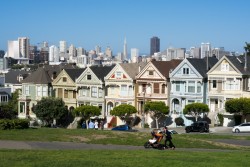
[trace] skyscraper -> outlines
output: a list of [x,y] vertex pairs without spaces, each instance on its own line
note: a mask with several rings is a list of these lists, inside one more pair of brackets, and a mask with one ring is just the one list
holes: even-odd
[[209,57],[211,53],[211,44],[209,43],[201,43],[201,59],[205,57]]
[[19,46],[19,53],[20,53],[19,57],[22,58],[28,58],[29,56],[29,47],[30,45],[29,38],[25,37],[20,37],[18,38]]
[[150,41],[150,54],[151,56],[155,53],[160,51],[160,39],[157,37],[155,36],[151,38]]
[[131,59],[132,63],[134,63],[138,62],[139,53],[139,49],[135,48],[131,48]]
[[125,37],[123,51],[123,60],[128,60],[127,53],[127,48],[126,37]]

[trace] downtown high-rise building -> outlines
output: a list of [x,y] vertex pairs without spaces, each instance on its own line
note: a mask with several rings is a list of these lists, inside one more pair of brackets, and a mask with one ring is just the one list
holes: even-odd
[[67,53],[67,42],[65,41],[59,41],[59,52],[62,53]]
[[18,40],[10,41],[8,41],[8,57],[11,57],[15,59],[26,58],[28,59],[29,57],[30,42],[29,38],[25,37],[19,37]]
[[132,63],[137,63],[138,61],[139,53],[139,49],[135,48],[131,48],[131,59]]
[[127,49],[127,47],[126,36],[124,40],[123,52],[123,56],[122,60],[128,60]]
[[155,54],[154,53],[160,52],[160,39],[157,37],[155,36],[151,38],[150,41],[150,54],[151,56]]
[[209,43],[201,43],[201,57],[199,58],[204,59],[202,58],[207,57],[211,56],[211,44]]

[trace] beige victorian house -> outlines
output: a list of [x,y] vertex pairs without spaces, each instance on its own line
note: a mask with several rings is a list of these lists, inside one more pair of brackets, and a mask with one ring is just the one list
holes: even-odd
[[234,126],[234,119],[233,115],[225,111],[225,102],[230,99],[244,97],[250,98],[250,60],[245,61],[245,56],[224,56],[207,72],[208,78],[208,103],[210,110],[212,122],[216,125],[218,122],[217,113],[223,114],[224,118],[224,122],[223,126]]
[[[104,79],[105,80],[105,84],[107,91],[107,93],[105,97],[106,107],[106,111],[105,115],[107,116],[107,121],[108,125],[111,121],[112,122],[113,117],[114,116],[110,115],[110,111],[116,106],[120,105],[121,104],[129,104],[133,106],[136,106],[135,101],[135,95],[136,89],[135,84],[135,76],[139,73],[141,69],[143,69],[146,64],[146,63],[142,62],[140,63],[129,63],[117,64],[107,75]],[[117,119],[117,124],[125,124],[118,117]]]
[[[169,94],[171,86],[170,87],[169,76],[169,72],[173,70],[182,60],[160,61],[156,61],[152,60],[154,61],[149,62],[140,72],[136,77],[136,84],[138,88],[136,94],[136,101],[135,105],[139,113],[142,117],[142,121],[145,119],[145,123],[146,123],[151,127],[155,127],[155,123],[154,121],[150,116],[150,114],[146,114],[144,112],[144,106],[145,102],[150,101],[161,101],[165,103],[167,105],[169,105]],[[165,126],[162,124],[166,124],[167,123],[163,120],[159,121],[159,126]],[[145,118],[142,116],[145,114]]]
[[111,71],[114,66],[90,66],[92,67],[87,67],[85,71],[80,75],[76,81],[76,86],[79,93],[78,92],[77,101],[77,106],[86,105],[90,105],[99,107],[101,110],[101,115],[96,117],[100,119],[102,119],[106,117],[105,110],[105,99],[106,91],[104,81],[104,77]]
[[76,85],[76,79],[82,74],[85,69],[63,69],[52,83],[53,89],[55,92],[55,97],[62,98],[62,99],[69,110],[70,111],[77,107],[77,95],[78,93]]

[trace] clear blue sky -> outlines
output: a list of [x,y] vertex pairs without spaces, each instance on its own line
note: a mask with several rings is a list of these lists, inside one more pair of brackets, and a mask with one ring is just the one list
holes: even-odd
[[208,0],[204,1],[200,0],[0,0],[0,19],[1,23],[0,34],[0,50],[7,50],[7,41],[16,39],[23,36],[30,37],[30,44],[36,44],[43,41],[48,41],[50,46],[53,44],[58,46],[60,40],[66,40],[68,44],[73,44],[77,47],[81,46],[88,50],[94,49],[95,45],[100,45],[103,52],[107,46],[110,46],[114,53],[122,52],[124,39],[126,36],[128,49],[129,53],[131,48],[138,48],[141,53],[149,53],[150,47],[150,38],[157,35],[161,41],[161,51],[166,49],[171,46],[176,48],[180,47],[189,49],[192,46],[199,46],[203,42],[210,42],[213,47],[225,47],[225,50],[243,52],[244,42],[250,42],[250,12],[249,8],[250,4],[250,0]]

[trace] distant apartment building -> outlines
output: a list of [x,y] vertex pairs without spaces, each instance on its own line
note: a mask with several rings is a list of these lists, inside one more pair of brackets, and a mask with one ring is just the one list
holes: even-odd
[[7,56],[8,58],[12,58],[18,61],[17,63],[22,64],[28,64],[29,62],[28,57],[29,59],[29,46],[30,46],[29,42],[29,38],[25,37],[19,37],[18,40],[8,41],[8,49]]
[[153,36],[150,40],[150,54],[151,56],[155,54],[154,53],[160,52],[160,39],[159,38],[154,36],[154,38]]
[[57,46],[53,45],[49,47],[49,62],[50,64],[54,64],[59,63],[59,50]]
[[230,52],[229,51],[225,51],[224,47],[221,47],[217,48],[213,48],[211,51],[211,55],[216,57],[218,60],[222,58],[222,57],[226,55],[230,55]]
[[110,47],[108,46],[105,51],[105,56],[109,58],[112,58],[112,51]]
[[211,44],[209,43],[201,43],[201,58],[200,56],[201,59],[208,56],[209,57],[211,57]]
[[167,51],[167,58],[166,56],[167,61],[169,61],[175,59],[184,59],[185,57],[185,53],[186,49],[184,48],[168,48]]
[[77,49],[76,47],[76,56],[78,56],[85,55],[85,51],[82,47],[78,47]]
[[201,53],[201,49],[198,47],[190,47],[189,54],[189,56],[187,57],[192,58],[200,58]]

